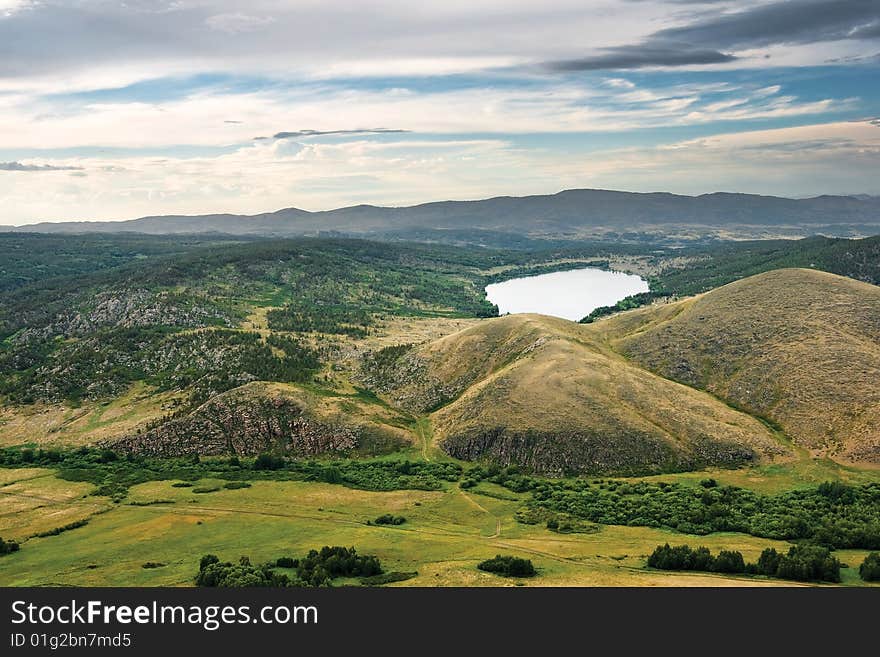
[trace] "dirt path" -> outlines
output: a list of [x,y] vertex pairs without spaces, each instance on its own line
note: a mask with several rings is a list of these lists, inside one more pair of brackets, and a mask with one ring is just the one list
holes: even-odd
[[458,491],[465,500],[477,509],[495,519],[496,523],[495,533],[487,537],[488,538],[493,539],[499,537],[502,531],[502,524],[501,519],[493,514],[487,509],[469,495],[459,486]]

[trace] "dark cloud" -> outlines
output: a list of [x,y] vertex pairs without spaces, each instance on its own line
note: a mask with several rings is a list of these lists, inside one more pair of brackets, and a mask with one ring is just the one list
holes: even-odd
[[69,166],[37,165],[31,164],[25,164],[15,161],[10,162],[0,162],[0,171],[29,172],[62,171],[81,171],[83,167]]
[[[304,130],[279,132],[272,136],[275,139],[282,139],[307,137],[329,135],[348,135],[371,134],[400,133],[405,133],[410,131],[401,129],[374,128],[376,129],[358,129],[321,131],[317,130]],[[266,139],[261,136],[256,139]]]
[[546,62],[543,66],[550,70],[562,72],[620,69],[631,69],[655,66],[677,66],[726,63],[735,60],[735,56],[711,49],[703,49],[695,50],[667,45],[644,44],[621,48],[609,49],[600,55],[575,59]]
[[778,44],[799,44],[858,38],[877,38],[880,34],[880,2],[872,0],[786,0],[771,4],[757,6],[740,12],[718,15],[680,27],[663,30],[652,35],[651,40],[670,40],[722,49],[737,47],[760,47]]
[[544,68],[558,72],[624,69],[658,66],[668,67],[724,63],[736,60],[736,56],[723,51],[783,44],[805,44],[847,39],[880,39],[880,0],[785,0],[732,13],[706,13],[686,25],[654,32],[643,43],[603,50],[599,55],[575,59],[546,62]]

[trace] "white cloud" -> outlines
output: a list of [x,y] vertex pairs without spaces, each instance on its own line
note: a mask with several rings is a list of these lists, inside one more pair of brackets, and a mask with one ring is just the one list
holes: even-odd
[[596,187],[700,193],[719,190],[798,195],[829,193],[880,192],[880,128],[867,122],[841,122],[762,131],[723,134],[653,147],[568,154],[565,159],[542,149],[523,149],[503,139],[413,140],[387,143],[371,136],[341,143],[317,143],[287,140],[259,142],[217,157],[165,158],[72,158],[51,160],[53,166],[85,167],[83,171],[44,174],[0,172],[0,195],[4,200],[3,222],[21,224],[42,220],[119,219],[158,214],[223,212],[256,213],[292,206],[318,210],[361,203],[397,205],[444,199],[472,199],[504,194],[548,193],[572,187]]
[[211,29],[223,32],[229,34],[233,34],[258,31],[275,22],[275,19],[271,16],[259,16],[251,15],[239,12],[213,15],[207,18],[205,22]]
[[605,152],[585,161],[552,165],[568,186],[576,182],[581,186],[612,187],[643,191],[659,190],[693,194],[715,191],[732,191],[797,196],[880,192],[880,129],[868,121],[828,123],[776,129],[730,133],[683,141],[652,148],[634,148]]

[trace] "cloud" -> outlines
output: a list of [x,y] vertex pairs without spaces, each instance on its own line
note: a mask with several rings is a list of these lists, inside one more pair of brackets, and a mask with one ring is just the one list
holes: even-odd
[[673,45],[649,44],[607,49],[602,54],[575,59],[546,62],[542,66],[550,71],[565,72],[628,69],[634,69],[648,67],[670,67],[727,63],[737,60],[735,56],[710,49],[689,49]]
[[82,167],[74,166],[64,166],[46,165],[26,164],[15,161],[10,162],[0,162],[0,171],[25,172],[67,171],[77,171],[82,170]]
[[[695,14],[687,24],[655,31],[640,43],[601,49],[598,53],[579,58],[549,61],[542,64],[545,69],[558,72],[634,69],[648,67],[675,67],[732,63],[742,57],[730,52],[723,52],[793,44],[810,44],[835,41],[880,39],[880,4],[875,0],[783,0],[731,12]],[[836,58],[841,63],[856,61],[856,57],[850,55]]]
[[[400,129],[375,128],[373,129],[359,129],[337,130],[311,130],[287,131],[279,132],[273,135],[273,139],[281,139],[298,138],[331,135],[360,135],[394,133],[406,133],[411,131]],[[256,139],[265,139],[261,137]]]
[[679,27],[665,29],[654,33],[651,39],[678,41],[684,43],[707,45],[718,48],[752,48],[780,44],[818,43],[839,40],[877,38],[880,34],[880,4],[875,0],[784,0],[731,13],[724,13]]
[[234,34],[258,31],[275,22],[274,18],[270,16],[258,16],[250,15],[239,12],[214,15],[209,17],[204,21],[210,29],[230,34]]

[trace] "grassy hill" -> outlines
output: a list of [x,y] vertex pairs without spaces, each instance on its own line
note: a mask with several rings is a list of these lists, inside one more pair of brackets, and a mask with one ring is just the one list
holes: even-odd
[[707,465],[731,465],[783,456],[790,451],[760,422],[703,393],[662,378],[633,365],[607,349],[579,324],[539,315],[515,315],[491,320],[401,354],[395,350],[387,361],[380,356],[366,362],[365,379],[394,403],[415,412],[431,412],[435,441],[447,454],[469,460],[484,460],[551,474],[655,471],[693,469]]
[[663,376],[709,392],[741,408],[779,424],[797,445],[844,460],[880,463],[880,287],[826,273],[802,269],[782,269],[740,280],[699,296],[668,305],[632,311],[592,324],[589,331],[606,339],[629,359]]

